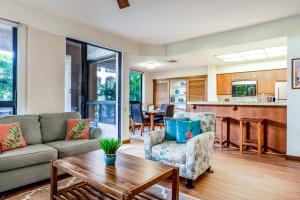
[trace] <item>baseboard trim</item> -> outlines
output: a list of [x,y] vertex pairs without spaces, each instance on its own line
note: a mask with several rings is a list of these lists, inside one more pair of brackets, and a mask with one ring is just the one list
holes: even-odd
[[130,139],[126,139],[128,140],[124,140],[123,139],[122,144],[130,144]]
[[300,162],[300,157],[296,156],[286,155],[285,158],[287,160],[297,161]]

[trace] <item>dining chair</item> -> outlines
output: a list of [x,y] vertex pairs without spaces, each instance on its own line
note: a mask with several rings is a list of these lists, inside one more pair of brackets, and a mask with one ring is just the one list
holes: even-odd
[[173,118],[174,114],[174,105],[170,104],[161,104],[160,109],[160,110],[164,112],[164,114],[163,115],[159,115],[154,118],[155,122],[155,126],[156,125],[161,127],[164,126],[164,118],[167,117]]
[[142,105],[139,103],[133,103],[135,104],[131,104],[131,115],[133,122],[133,133],[135,133],[135,128],[136,126],[141,127],[141,135],[142,135],[144,131],[144,127],[147,126],[150,132],[150,120],[149,118],[144,116],[142,109]]

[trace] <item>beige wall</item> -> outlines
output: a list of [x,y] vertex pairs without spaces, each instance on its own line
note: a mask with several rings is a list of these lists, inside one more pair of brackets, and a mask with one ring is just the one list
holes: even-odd
[[25,24],[29,26],[67,37],[95,44],[122,51],[127,52],[137,53],[139,51],[140,45],[137,43],[125,38],[83,24],[50,14],[39,9],[27,6],[17,1],[7,0],[1,0],[0,13],[0,18],[11,20]]
[[153,82],[152,73],[150,72],[144,72],[143,75],[143,95],[143,103],[144,109],[146,109],[150,106],[149,105],[153,104]]
[[203,66],[201,67],[188,68],[182,69],[174,69],[166,71],[157,71],[152,73],[152,78],[155,79],[173,78],[176,77],[192,76],[203,75],[207,75],[207,66]]
[[288,63],[287,61],[288,67],[288,101],[287,124],[287,154],[300,157],[300,130],[299,121],[300,99],[300,90],[298,89],[293,89],[291,88],[292,82],[292,68],[291,59],[296,58],[300,58],[300,28],[298,25],[297,29],[299,34],[293,34],[289,35],[288,40]]
[[121,119],[122,125],[121,134],[121,138],[122,140],[126,140],[129,139],[129,65],[130,67],[129,63],[128,54],[124,53],[123,56],[122,75],[122,79],[121,98],[122,105],[121,114]]
[[54,112],[64,112],[64,83],[65,61],[65,38],[54,34],[29,27],[28,30],[27,62],[27,99],[26,112],[29,113]]

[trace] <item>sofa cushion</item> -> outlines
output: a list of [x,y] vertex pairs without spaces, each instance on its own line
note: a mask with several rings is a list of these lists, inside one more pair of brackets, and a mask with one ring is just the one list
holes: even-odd
[[58,156],[57,150],[49,146],[42,144],[35,144],[37,145],[32,145],[22,148],[20,148],[4,152],[0,155],[0,171],[5,171],[24,167],[29,166],[50,162],[50,160],[54,160],[57,159],[57,154]]
[[175,141],[166,141],[152,147],[152,160],[158,161],[163,160],[165,160],[169,162],[179,163],[183,164],[186,163],[186,143],[182,144],[175,143],[177,142]]
[[57,149],[59,158],[63,158],[71,156],[83,154],[92,151],[99,149],[98,145],[98,141],[100,140],[95,139],[91,140],[74,140],[68,141],[62,140],[49,143],[46,144],[48,145],[56,149]]
[[10,116],[0,117],[0,124],[8,124],[18,122],[20,123],[21,128],[23,136],[25,139],[28,145],[38,144],[42,143],[41,138],[40,124],[38,120],[40,116],[36,115],[19,115],[17,116]]
[[66,135],[67,129],[67,120],[70,119],[80,119],[81,117],[79,113],[75,112],[68,112],[66,113],[61,113],[41,114],[40,117],[41,131],[42,135],[42,139],[43,143],[47,143],[60,140],[64,140]]
[[67,120],[67,132],[65,140],[69,140],[84,139],[90,139],[90,119],[71,119]]
[[1,124],[0,127],[0,146],[1,152],[7,151],[19,148],[26,147],[27,145],[27,144],[22,134],[19,121],[14,123],[8,124]]
[[201,125],[201,121],[199,120],[182,121],[178,120],[180,121],[177,121],[177,131],[176,142],[179,143],[185,143],[191,138],[196,136],[200,134]]
[[167,117],[165,118],[164,118],[166,126],[165,131],[166,129],[166,134],[165,139],[168,141],[176,141],[177,137],[177,121],[182,120],[189,120],[186,118],[171,118]]
[[177,113],[173,116],[179,118],[187,118],[191,120],[201,120],[201,133],[205,132],[210,131],[214,132],[215,130],[215,113],[207,112],[196,113],[192,112],[184,112],[182,113]]

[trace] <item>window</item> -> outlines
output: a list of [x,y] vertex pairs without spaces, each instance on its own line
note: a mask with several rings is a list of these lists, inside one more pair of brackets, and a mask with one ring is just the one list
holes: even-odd
[[17,54],[17,28],[6,24],[0,23],[0,116],[16,114],[16,76]]
[[134,71],[130,71],[129,75],[130,93],[130,102],[138,102],[142,103],[142,73],[140,72]]

